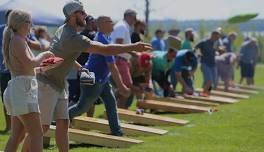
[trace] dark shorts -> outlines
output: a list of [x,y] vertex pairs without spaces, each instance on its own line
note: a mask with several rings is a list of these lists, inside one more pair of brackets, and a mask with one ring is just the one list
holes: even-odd
[[8,81],[11,80],[11,76],[10,73],[0,73],[0,78],[1,92],[2,102],[3,100],[3,94],[5,90],[7,87]]
[[241,76],[244,77],[249,78],[253,78],[254,76],[255,70],[254,65],[250,63],[246,63],[240,62],[241,72]]

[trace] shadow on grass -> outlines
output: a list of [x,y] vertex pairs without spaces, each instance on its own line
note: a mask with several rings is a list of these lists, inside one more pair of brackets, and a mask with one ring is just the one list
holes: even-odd
[[[89,144],[81,143],[73,143],[75,144],[70,144],[69,146],[71,151],[72,150],[73,150],[77,148],[99,148],[103,146],[98,146]],[[53,145],[44,145],[44,149],[48,150],[52,150],[56,149],[56,146],[52,144]]]

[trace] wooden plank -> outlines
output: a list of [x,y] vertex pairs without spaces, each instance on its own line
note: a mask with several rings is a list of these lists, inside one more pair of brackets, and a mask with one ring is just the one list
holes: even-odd
[[191,95],[185,95],[187,94],[183,95],[185,98],[190,99],[204,101],[216,103],[223,104],[230,104],[238,102],[238,100],[230,98],[221,97],[217,96],[213,96],[211,95],[208,97],[195,96]]
[[[239,94],[227,92],[216,90],[211,90],[210,94],[213,95],[223,97],[238,99],[247,99],[250,97],[247,95]],[[199,92],[200,92],[204,89],[199,88],[197,89],[195,90]]]
[[[77,128],[83,130],[98,130],[104,133],[110,133],[110,128],[107,120],[102,119],[98,119],[89,117],[77,117],[73,119],[74,128]],[[130,124],[120,123],[122,129],[126,135],[134,136],[143,135],[162,135],[167,133],[169,131],[165,130],[148,127]]]
[[[254,94],[258,94],[258,91],[248,90],[236,88],[229,87],[228,92],[242,94],[248,94],[246,95]],[[224,86],[218,86],[216,90],[223,91],[225,91]]]
[[166,102],[177,103],[189,105],[194,105],[208,107],[216,107],[220,105],[217,103],[208,102],[204,101],[199,101],[195,100],[185,99],[184,97],[180,98],[162,97],[152,96],[151,99],[154,100]]
[[[76,129],[69,128],[69,137],[71,141],[74,141],[89,144],[94,145],[107,147],[114,148],[124,148],[129,147],[133,145],[143,143],[143,141],[139,140],[137,140],[125,137],[120,137],[109,135],[94,132],[84,131]],[[53,125],[47,132],[44,136],[54,138],[55,136],[55,128]]]
[[[256,91],[260,90],[264,90],[264,87],[256,86],[250,86],[238,84],[235,84],[235,87],[248,90],[252,90]],[[221,82],[217,85],[219,85],[223,86],[224,84],[225,83]]]
[[198,113],[212,111],[218,110],[215,108],[205,107],[192,105],[188,105],[175,103],[163,102],[152,100],[146,100],[142,102],[137,102],[137,106],[140,108],[147,109],[162,110],[168,112],[185,113]]
[[[134,111],[122,109],[118,109],[118,114],[120,119],[123,120],[137,124],[148,125],[185,125],[189,123],[189,121],[180,119],[178,119],[167,117],[152,114],[144,113],[143,115],[139,114],[135,114],[137,113]],[[106,112],[105,115],[106,117]]]

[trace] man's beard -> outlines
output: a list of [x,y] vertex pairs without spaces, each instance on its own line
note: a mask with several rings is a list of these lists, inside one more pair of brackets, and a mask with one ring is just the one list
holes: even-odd
[[78,18],[76,18],[76,24],[81,27],[85,27],[86,25],[85,19],[84,21],[83,21]]
[[192,36],[191,38],[190,36],[189,41],[194,42],[194,38]]

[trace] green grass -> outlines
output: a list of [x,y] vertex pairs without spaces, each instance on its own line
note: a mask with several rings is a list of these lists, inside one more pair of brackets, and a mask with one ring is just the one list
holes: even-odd
[[[194,152],[263,152],[264,146],[264,104],[263,100],[264,96],[263,90],[260,94],[252,96],[249,100],[244,100],[236,104],[230,105],[222,105],[219,112],[211,114],[206,113],[202,114],[190,114],[186,115],[174,114],[166,114],[167,116],[189,120],[192,122],[189,125],[181,127],[174,126],[170,127],[157,127],[160,128],[169,130],[169,133],[163,136],[133,137],[144,141],[143,144],[132,146],[131,148],[123,149],[116,149],[97,147],[85,145],[75,146],[69,151],[76,152],[84,152],[88,151],[101,152],[143,152],[141,151],[150,152]],[[259,86],[264,86],[264,80],[262,76],[264,76],[264,65],[260,65],[257,67],[256,82]],[[0,133],[0,150],[3,150],[9,135]],[[4,122],[1,108],[0,113],[0,130],[4,129]],[[96,110],[96,116],[100,116],[103,110],[103,106],[98,106]],[[197,88],[201,83],[201,78],[200,73],[196,76],[197,84]],[[57,151],[56,147],[55,148],[47,149],[44,151]],[[52,144],[54,144],[53,140]]]

